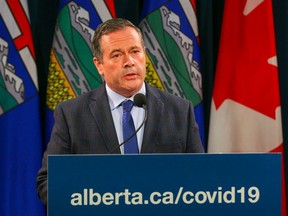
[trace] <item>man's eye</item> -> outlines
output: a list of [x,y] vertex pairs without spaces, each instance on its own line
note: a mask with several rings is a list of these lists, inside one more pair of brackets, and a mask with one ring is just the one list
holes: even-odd
[[111,54],[111,58],[117,58],[121,57],[122,53],[120,52],[114,52]]

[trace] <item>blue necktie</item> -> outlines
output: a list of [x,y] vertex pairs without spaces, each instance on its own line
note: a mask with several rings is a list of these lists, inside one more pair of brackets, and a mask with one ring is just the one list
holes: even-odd
[[[122,120],[123,132],[123,139],[124,141],[128,139],[129,137],[135,133],[135,128],[133,120],[131,113],[131,110],[134,105],[134,104],[131,100],[127,100],[122,103],[123,109],[123,116]],[[124,154],[137,154],[139,153],[137,140],[137,136],[135,134],[128,142],[124,144]]]

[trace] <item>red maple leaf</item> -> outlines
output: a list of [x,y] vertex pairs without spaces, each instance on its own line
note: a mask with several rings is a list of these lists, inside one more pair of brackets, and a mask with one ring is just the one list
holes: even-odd
[[214,93],[213,97],[217,110],[226,99],[230,99],[275,119],[275,109],[280,105],[279,92],[278,73],[277,66],[268,63],[268,59],[276,56],[273,18],[271,1],[264,1],[245,16],[243,12],[247,1],[226,1],[224,15],[217,68],[216,72]]

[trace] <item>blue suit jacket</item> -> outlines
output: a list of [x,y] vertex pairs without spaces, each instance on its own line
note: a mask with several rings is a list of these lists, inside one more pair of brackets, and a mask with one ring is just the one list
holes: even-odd
[[[108,154],[118,145],[118,141],[114,125],[107,95],[104,84],[100,87],[78,97],[59,104],[54,112],[55,122],[49,144],[43,158],[42,167],[39,171],[37,179],[37,187],[39,196],[44,203],[47,203],[47,155],[52,154]],[[152,87],[146,84],[147,112],[147,120],[145,124],[141,153],[202,153],[203,149],[200,138],[197,124],[195,120],[193,107],[191,102],[181,98]],[[120,154],[120,149],[117,149],[113,154]]]

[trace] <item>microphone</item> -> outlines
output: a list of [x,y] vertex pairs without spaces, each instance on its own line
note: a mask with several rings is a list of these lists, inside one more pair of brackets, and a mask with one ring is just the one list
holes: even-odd
[[139,93],[134,96],[134,105],[136,105],[136,106],[144,109],[145,113],[145,114],[144,118],[142,122],[135,132],[130,135],[132,136],[130,136],[125,140],[113,149],[107,153],[110,154],[119,149],[120,149],[120,147],[129,141],[132,137],[136,135],[139,130],[141,129],[145,122],[147,118],[146,100],[145,94]]
[[134,98],[134,103],[136,106],[144,108],[146,111],[146,98],[144,94],[140,93],[139,93],[135,95]]

